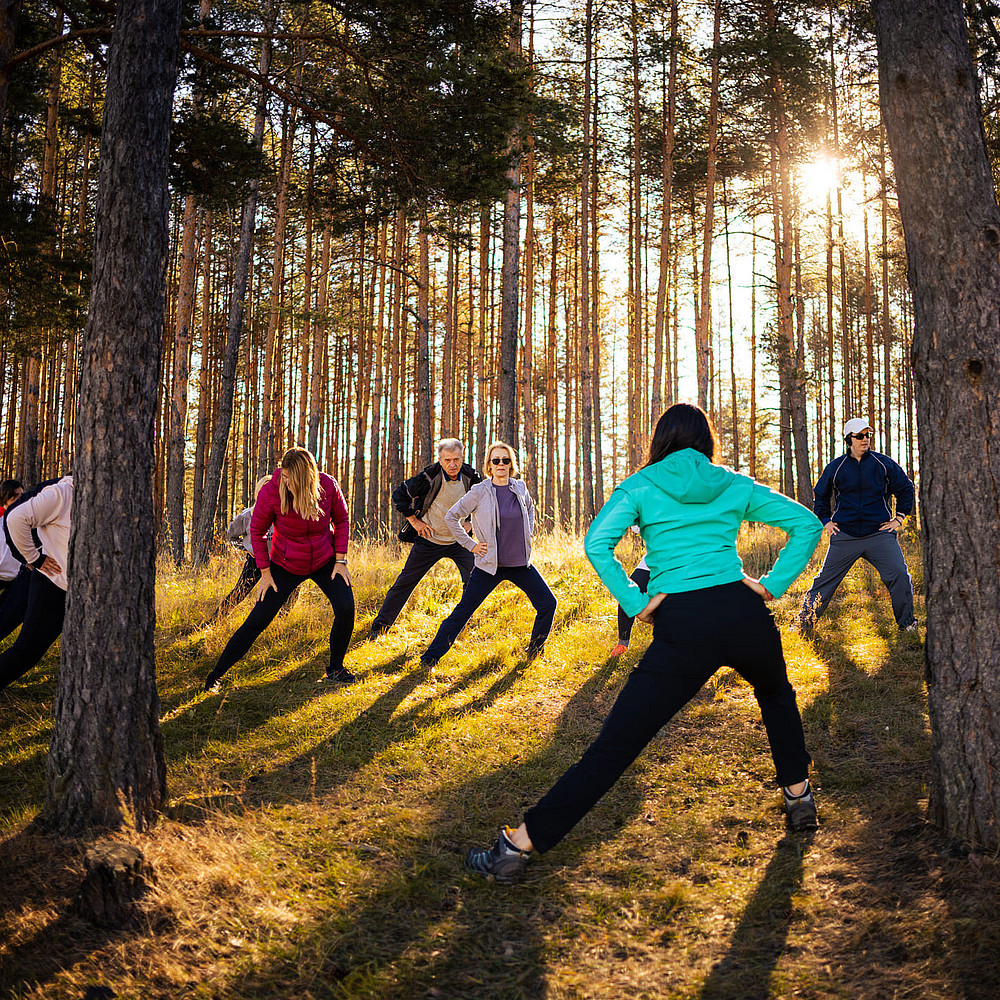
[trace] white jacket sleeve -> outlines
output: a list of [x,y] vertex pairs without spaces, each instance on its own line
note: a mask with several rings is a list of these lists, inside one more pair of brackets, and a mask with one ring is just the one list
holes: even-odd
[[7,513],[7,525],[13,543],[24,557],[28,564],[33,565],[41,560],[43,554],[35,544],[31,531],[47,524],[58,516],[62,509],[64,500],[59,491],[53,487],[47,487],[31,499],[19,505]]

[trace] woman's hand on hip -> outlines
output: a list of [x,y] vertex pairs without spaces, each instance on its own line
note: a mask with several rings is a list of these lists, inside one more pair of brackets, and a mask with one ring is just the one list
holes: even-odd
[[335,563],[333,572],[331,576],[331,580],[337,576],[341,576],[348,587],[351,587],[351,580],[348,568],[346,562],[338,562]]
[[257,601],[259,602],[263,601],[267,593],[268,589],[273,589],[276,593],[278,589],[274,581],[269,567],[261,569],[261,577],[258,590]]
[[758,579],[744,575],[742,582],[747,586],[755,593],[759,595],[763,600],[768,601],[774,600],[773,595],[762,585]]
[[652,623],[655,612],[658,607],[667,595],[663,594],[658,594],[651,596],[646,606],[636,617],[641,621],[647,623]]
[[37,567],[38,571],[51,579],[58,575],[62,572],[62,566],[52,557],[46,555],[41,565]]
[[476,555],[484,555],[488,552],[488,547],[486,543],[482,541],[478,541],[473,547],[471,551]]

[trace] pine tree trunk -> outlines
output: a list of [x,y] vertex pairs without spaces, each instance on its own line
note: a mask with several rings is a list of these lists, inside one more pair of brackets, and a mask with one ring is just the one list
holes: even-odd
[[[236,368],[239,357],[254,235],[259,181],[255,179],[249,184],[249,193],[243,208],[240,236],[235,262],[226,340],[220,377],[219,400],[205,477],[204,503],[195,533],[193,560],[196,569],[208,558],[212,543],[221,484],[227,455],[235,397]],[[254,147],[260,150],[263,140],[268,90],[260,86],[253,139]],[[261,77],[267,77],[271,58],[271,44],[266,38],[262,44],[259,71]]]
[[667,321],[667,292],[671,265],[670,254],[671,212],[673,181],[673,153],[675,141],[678,0],[670,0],[670,46],[669,71],[665,86],[661,159],[661,174],[662,192],[658,281],[654,333],[654,370],[652,390],[651,417],[653,422],[657,421],[664,407],[663,381],[664,339],[669,332]]
[[590,204],[589,187],[591,166],[590,157],[590,111],[593,16],[593,0],[586,1],[583,124],[585,136],[581,177],[580,210],[580,272],[578,282],[578,292],[581,308],[580,325],[583,335],[578,338],[582,347],[580,353],[579,389],[581,406],[580,439],[582,454],[582,476],[578,498],[582,497],[583,508],[588,522],[595,515],[592,467],[592,411],[590,310],[592,306],[589,276],[589,254]]
[[198,416],[196,430],[192,506],[192,527],[198,524],[203,506],[205,466],[208,426],[212,397],[209,364],[214,368],[217,355],[212,320],[212,288],[211,281],[213,253],[213,212],[207,211],[205,218],[204,253],[202,276],[202,287],[203,305],[201,317],[201,360],[198,377]]
[[179,566],[183,563],[185,548],[184,522],[185,462],[187,417],[187,404],[192,338],[192,327],[197,280],[198,228],[198,209],[196,197],[192,194],[185,197],[182,226],[177,301],[175,310],[173,375],[170,401],[166,469],[165,497],[169,530],[170,551],[175,565]]
[[433,452],[431,406],[431,391],[429,357],[429,292],[430,276],[429,253],[429,224],[426,206],[422,206],[420,211],[418,233],[419,282],[418,293],[416,343],[416,358],[414,396],[416,407],[417,424],[415,445],[417,462],[421,468],[431,464]]
[[537,453],[534,378],[534,271],[536,247],[534,217],[534,149],[533,136],[529,133],[526,138],[527,154],[526,160],[527,166],[525,184],[527,193],[526,202],[527,216],[525,238],[525,256],[524,349],[522,363],[522,402],[524,433],[523,473],[530,495],[534,498],[538,498],[538,458]]
[[257,466],[257,475],[263,475],[271,471],[277,460],[276,419],[280,410],[277,404],[280,359],[277,347],[279,328],[282,282],[284,274],[285,242],[288,217],[289,189],[297,111],[286,107],[285,126],[283,131],[281,163],[277,187],[273,255],[267,331],[264,354],[261,420]]
[[[515,126],[510,143],[511,164],[507,172],[502,235],[503,257],[501,273],[501,308],[498,392],[499,414],[498,432],[500,438],[516,449],[518,445],[517,342],[519,311],[518,293],[520,272],[520,230],[521,144],[520,123]],[[510,51],[516,60],[521,57],[521,24],[523,0],[511,0],[511,20]]]
[[[700,306],[696,331],[696,363],[699,406],[707,410],[709,406],[709,384],[711,368],[709,357],[709,343],[712,316],[711,285],[712,268],[711,264],[714,229],[715,183],[717,168],[717,152],[719,105],[719,55],[721,16],[721,0],[715,0],[713,28],[713,45],[711,63],[711,82],[707,144],[706,192],[702,247]],[[779,303],[779,316],[782,307]]]
[[327,342],[329,324],[328,306],[329,275],[331,255],[331,235],[329,226],[324,226],[321,248],[321,258],[317,297],[316,314],[311,329],[311,345],[312,349],[311,366],[307,447],[315,457],[318,453],[318,436],[324,396],[323,367],[322,363],[324,346]]
[[92,825],[149,827],[166,798],[166,780],[155,668],[155,519],[151,493],[154,424],[163,330],[165,264],[169,245],[167,176],[170,159],[169,132],[179,47],[181,0],[120,0],[110,47],[101,149],[92,292],[85,332],[74,472],[74,499],[69,556],[69,591],[46,785],[46,818],[61,830],[76,833]]
[[879,137],[879,170],[881,226],[881,262],[882,302],[883,390],[883,446],[886,454],[892,455],[891,365],[892,321],[889,309],[889,264],[888,241],[888,196],[886,170],[885,129],[880,122]]
[[914,307],[913,362],[918,430],[927,447],[922,453],[920,487],[927,616],[926,656],[929,712],[932,735],[932,774],[929,815],[950,837],[993,852],[1000,846],[1000,770],[996,766],[1000,736],[1000,674],[995,667],[1000,660],[1000,517],[1000,428],[995,415],[1000,392],[1000,262],[1000,222],[962,0],[872,0],[877,36],[881,104],[895,171]]

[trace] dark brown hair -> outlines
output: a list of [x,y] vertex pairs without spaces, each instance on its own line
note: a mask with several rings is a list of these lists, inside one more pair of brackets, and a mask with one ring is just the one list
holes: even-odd
[[706,413],[698,406],[685,403],[677,403],[668,408],[658,420],[650,443],[647,465],[652,465],[674,452],[687,448],[693,449],[705,455],[710,461],[714,461],[718,443],[713,427]]

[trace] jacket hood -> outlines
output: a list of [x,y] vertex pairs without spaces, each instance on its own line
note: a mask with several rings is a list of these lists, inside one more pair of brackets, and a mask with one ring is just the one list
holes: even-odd
[[713,464],[703,453],[687,448],[670,454],[660,461],[637,472],[635,477],[646,481],[680,503],[708,504],[715,500],[727,489],[733,485],[734,472],[725,467]]

